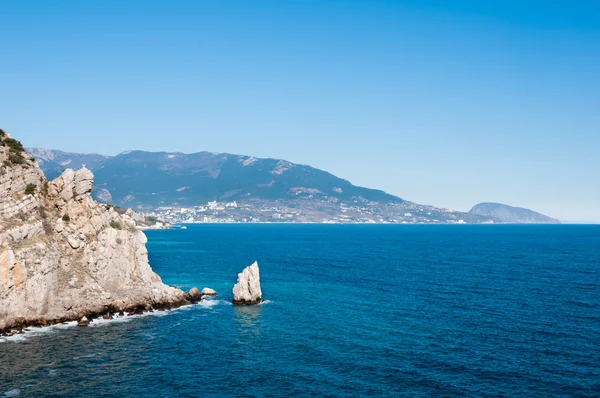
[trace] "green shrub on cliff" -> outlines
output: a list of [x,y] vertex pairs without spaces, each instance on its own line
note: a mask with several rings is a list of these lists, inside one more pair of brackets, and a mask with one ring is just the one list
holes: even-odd
[[24,164],[26,159],[22,156],[25,151],[21,142],[12,138],[1,138],[7,135],[2,131],[3,134],[0,134],[0,144],[9,148],[8,159],[5,163],[8,166],[16,164]]
[[23,164],[24,162],[24,158],[20,152],[14,152],[10,151],[8,155],[8,162],[11,164]]
[[36,185],[32,183],[31,183],[26,186],[25,193],[27,195],[34,195],[36,189]]
[[11,152],[23,152],[25,151],[21,142],[15,139],[11,138],[7,138],[3,140],[4,145],[8,146],[9,147]]

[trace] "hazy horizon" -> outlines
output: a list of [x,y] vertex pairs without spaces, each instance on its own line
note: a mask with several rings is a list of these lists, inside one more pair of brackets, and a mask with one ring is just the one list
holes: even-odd
[[414,202],[466,211],[479,202],[495,202],[531,209],[561,220],[600,222],[600,188],[597,172],[600,168],[600,112],[600,6],[592,2],[506,2],[496,5],[472,1],[448,2],[428,1],[319,2],[232,1],[206,2],[85,3],[28,1],[0,4],[3,25],[12,38],[0,44],[5,60],[0,67],[2,126],[27,146],[112,155],[128,149],[173,152],[223,152],[282,159],[319,168],[361,186],[379,189]]

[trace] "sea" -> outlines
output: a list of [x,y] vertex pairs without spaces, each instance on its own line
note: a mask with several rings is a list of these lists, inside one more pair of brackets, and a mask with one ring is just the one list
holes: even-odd
[[[600,225],[215,225],[189,225],[187,229],[147,231],[150,264],[166,283],[186,289],[210,287],[218,291],[217,298],[175,310],[107,321],[94,321],[88,328],[78,328],[72,323],[34,330],[0,342],[0,397],[83,396],[148,397],[279,397],[295,396],[352,397],[372,396],[443,397],[600,397]],[[233,306],[231,290],[239,272],[254,261],[259,262],[264,303],[254,306]]]

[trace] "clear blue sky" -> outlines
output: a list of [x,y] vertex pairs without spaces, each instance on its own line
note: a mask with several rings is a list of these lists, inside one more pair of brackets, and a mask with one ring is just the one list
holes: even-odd
[[0,125],[29,146],[111,154],[130,149],[194,152],[203,150],[282,158],[324,169],[360,185],[382,189],[412,201],[464,210],[481,201],[495,201],[534,209],[565,220],[600,221],[600,1],[462,1],[458,0],[380,1],[0,1],[0,88]]

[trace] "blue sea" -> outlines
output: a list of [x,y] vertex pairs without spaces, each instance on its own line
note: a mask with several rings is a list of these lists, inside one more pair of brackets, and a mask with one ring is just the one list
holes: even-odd
[[[166,283],[188,289],[193,286],[214,288],[220,295],[214,300],[168,312],[109,322],[94,322],[90,328],[67,326],[49,328],[0,344],[0,396],[81,396],[156,397],[409,396],[561,396],[596,397],[600,395],[600,226],[550,225],[546,226],[292,225],[190,225],[187,230],[148,231],[150,264]],[[231,305],[231,290],[239,271],[257,259],[259,263],[265,303],[257,306],[241,307]]]

